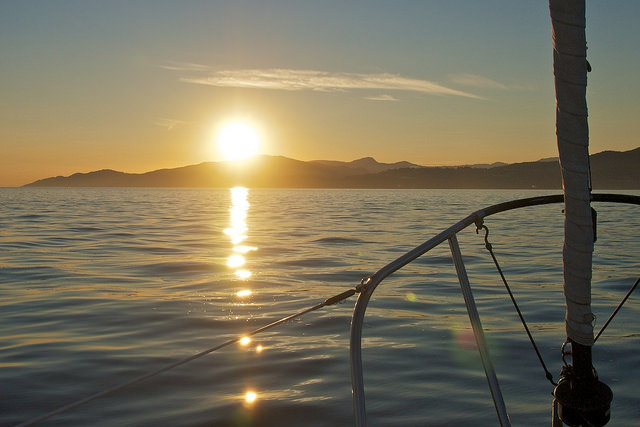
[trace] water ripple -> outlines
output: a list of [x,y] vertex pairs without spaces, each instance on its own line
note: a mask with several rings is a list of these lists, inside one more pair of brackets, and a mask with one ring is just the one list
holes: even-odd
[[[230,227],[231,193],[222,189],[30,189],[0,189],[0,311],[0,424],[9,426],[219,344],[344,291],[473,210],[518,196],[535,196],[541,192],[406,190],[248,190],[245,244],[257,249],[244,254],[247,274],[241,278],[226,263],[234,248],[224,230]],[[354,297],[255,336],[245,346],[238,343],[138,385],[55,418],[54,425],[349,425],[352,421],[348,344]],[[495,414],[469,327],[469,322],[446,243],[382,282],[373,296],[365,320],[363,351],[369,422],[378,425],[474,425],[495,426]],[[564,339],[562,281],[562,214],[559,205],[500,214],[487,219],[494,248],[551,371],[560,368],[559,346]],[[514,425],[546,425],[550,406],[549,388],[480,237],[470,228],[458,236],[475,298]],[[594,255],[594,308],[600,326],[636,278],[640,239],[636,207],[618,211],[607,205],[599,207],[599,237]],[[637,322],[639,308],[632,297],[599,341],[594,356],[601,377],[612,380],[615,395],[611,416],[620,425],[633,425],[639,417],[635,370],[640,357]],[[630,224],[622,234],[613,227],[620,223]],[[248,391],[255,393],[254,403],[244,400]]]

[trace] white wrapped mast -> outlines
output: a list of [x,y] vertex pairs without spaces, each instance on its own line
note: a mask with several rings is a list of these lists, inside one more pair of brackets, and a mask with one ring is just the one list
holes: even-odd
[[589,142],[586,96],[587,76],[589,65],[586,58],[585,13],[585,0],[550,0],[550,11],[552,24],[554,77],[556,94],[556,131],[565,200],[565,228],[563,252],[564,274],[564,290],[566,302],[566,315],[565,319],[567,336],[574,342],[587,346],[593,346],[593,322],[594,316],[591,311],[591,283],[593,240],[593,222],[590,201]]
[[591,189],[588,144],[589,142],[586,99],[587,73],[590,67],[586,57],[586,21],[585,0],[549,0],[552,21],[554,77],[556,92],[556,129],[565,203],[565,227],[563,253],[564,279],[564,289],[566,304],[565,320],[567,339],[571,344],[571,355],[572,365],[565,364],[554,392],[553,426],[558,426],[564,423],[571,426],[604,426],[610,420],[610,406],[613,396],[610,388],[598,379],[592,364],[593,328],[594,315],[591,311],[591,286],[594,231],[592,210],[590,205]]

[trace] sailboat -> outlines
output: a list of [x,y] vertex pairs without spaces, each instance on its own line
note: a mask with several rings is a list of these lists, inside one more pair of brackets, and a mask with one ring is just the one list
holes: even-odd
[[[243,335],[254,335],[294,318],[358,294],[351,323],[350,354],[354,423],[357,427],[367,425],[361,339],[367,305],[378,285],[392,274],[444,242],[448,242],[459,282],[500,425],[509,427],[511,423],[494,367],[457,238],[459,232],[475,224],[477,231],[485,229],[484,219],[489,216],[510,210],[553,203],[564,203],[565,228],[563,249],[566,341],[562,348],[563,359],[570,356],[570,362],[566,361],[550,402],[553,426],[603,426],[609,421],[613,392],[597,375],[592,362],[592,348],[595,342],[591,304],[591,276],[592,256],[596,234],[596,216],[590,202],[625,203],[640,205],[640,197],[627,195],[592,193],[589,163],[586,94],[587,73],[590,67],[586,57],[585,16],[585,0],[549,0],[553,35],[554,69],[557,107],[556,112],[557,139],[564,194],[513,200],[477,210],[364,279],[358,286],[328,299],[320,304],[300,311]],[[32,425],[80,405],[154,376],[239,341],[238,337],[140,377],[90,396],[28,421],[20,425]]]

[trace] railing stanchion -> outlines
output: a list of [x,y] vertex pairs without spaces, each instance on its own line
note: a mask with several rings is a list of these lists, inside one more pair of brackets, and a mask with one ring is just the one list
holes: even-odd
[[486,376],[501,426],[511,426],[506,407],[498,382],[497,376],[490,357],[486,341],[477,308],[475,303],[457,239],[454,233],[449,239],[449,243],[451,250],[453,260],[467,309]]

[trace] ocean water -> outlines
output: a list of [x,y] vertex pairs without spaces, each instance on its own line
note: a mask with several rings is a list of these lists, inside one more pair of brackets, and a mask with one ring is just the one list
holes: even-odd
[[[159,189],[70,189],[0,188],[0,426],[14,425],[199,352],[354,287],[363,278],[481,206],[547,193],[534,191]],[[253,337],[248,344],[237,343],[162,374],[44,421],[41,425],[150,426],[331,426],[353,424],[348,346],[350,322],[355,298],[303,316]],[[363,354],[369,425],[494,426],[498,421],[471,333],[448,247],[445,243],[380,284],[368,308],[363,337]],[[562,205],[547,205],[498,214],[486,220],[494,248],[549,369],[556,379],[561,366],[560,347],[564,339],[564,303],[561,283]],[[458,237],[505,401],[514,426],[550,425],[552,385],[547,381],[479,235],[470,227]],[[640,207],[598,204],[599,226],[594,258],[593,295],[597,331],[640,273]],[[640,371],[640,293],[634,293],[593,349],[599,377],[614,390],[611,426],[640,425]]]

